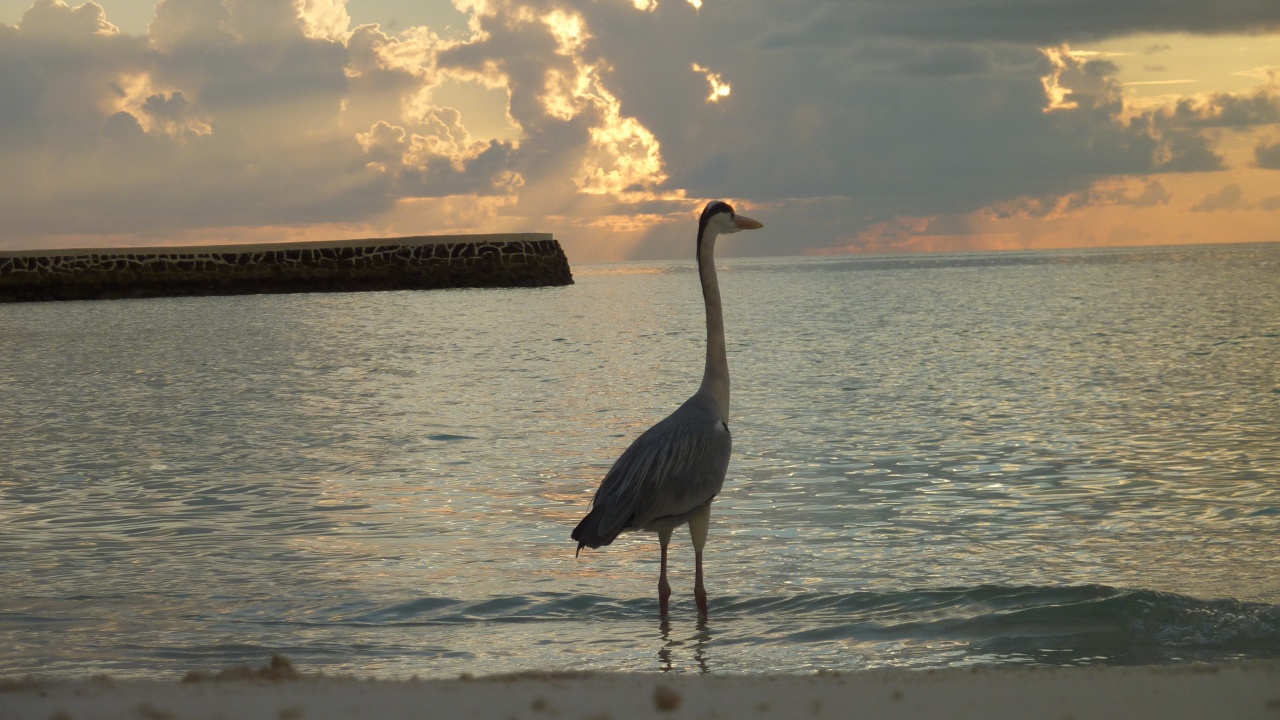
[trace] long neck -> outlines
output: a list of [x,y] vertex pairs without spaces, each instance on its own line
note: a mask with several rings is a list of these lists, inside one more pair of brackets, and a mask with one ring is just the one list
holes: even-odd
[[698,266],[706,310],[707,340],[706,358],[703,379],[699,392],[709,394],[717,404],[723,421],[728,422],[730,401],[730,379],[727,359],[721,299],[714,261],[715,232],[708,228],[698,247]]

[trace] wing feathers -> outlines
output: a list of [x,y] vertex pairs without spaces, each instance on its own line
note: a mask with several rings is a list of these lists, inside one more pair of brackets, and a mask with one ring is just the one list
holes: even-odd
[[648,430],[628,447],[605,476],[593,500],[593,514],[598,513],[600,535],[615,535],[623,529],[642,527],[657,518],[686,513],[712,498],[721,488],[729,459],[731,442],[728,430],[719,419],[688,403],[670,416]]

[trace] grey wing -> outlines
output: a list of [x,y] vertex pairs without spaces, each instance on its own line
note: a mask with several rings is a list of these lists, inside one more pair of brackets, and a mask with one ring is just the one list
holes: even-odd
[[688,406],[683,407],[645,432],[622,454],[604,478],[593,500],[593,506],[601,515],[599,527],[608,533],[627,528],[639,528],[657,518],[686,513],[713,498],[722,487],[731,451],[731,436],[726,426],[716,417]]

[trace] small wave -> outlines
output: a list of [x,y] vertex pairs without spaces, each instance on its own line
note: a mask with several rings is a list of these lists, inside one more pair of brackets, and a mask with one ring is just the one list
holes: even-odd
[[410,626],[467,624],[477,622],[500,623],[518,623],[560,621],[574,619],[585,621],[603,620],[640,619],[650,616],[653,603],[646,599],[620,600],[590,594],[544,593],[533,595],[501,596],[474,601],[435,597],[421,598],[387,607],[332,617],[318,622],[364,625],[405,625]]
[[[1059,587],[987,586],[841,594],[809,593],[766,596],[725,596],[711,599],[709,626],[726,635],[740,631],[750,642],[777,645],[945,645],[966,647],[965,655],[973,661],[1061,664],[1125,664],[1280,657],[1280,605],[1228,599],[1204,600],[1172,593],[1094,585]],[[342,612],[307,619],[306,624],[377,626],[455,626],[479,623],[649,623],[655,618],[653,598],[618,599],[594,594],[542,593],[470,600],[426,597],[385,607]]]
[[[892,636],[905,640],[953,639],[967,641],[977,649],[986,648],[1000,655],[1022,653],[1031,656],[1072,653],[1138,662],[1191,659],[1203,654],[1217,655],[1237,653],[1242,657],[1280,657],[1280,606],[1232,599],[1204,600],[1172,593],[1088,585],[1068,587],[1013,587],[991,586],[882,594],[840,599],[833,606],[852,606],[850,631]],[[813,599],[798,600],[801,604],[814,605]]]

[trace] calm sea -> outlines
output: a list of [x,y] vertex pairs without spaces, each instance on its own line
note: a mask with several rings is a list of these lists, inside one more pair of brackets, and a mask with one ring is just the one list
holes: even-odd
[[720,263],[733,379],[734,460],[716,504],[707,556],[710,621],[697,622],[688,534],[677,533],[672,555],[673,618],[661,625],[656,614],[657,545],[652,535],[634,535],[575,559],[569,533],[616,454],[697,387],[705,336],[697,276],[690,262],[577,266],[575,286],[555,289],[327,294],[0,305],[0,674],[169,676],[286,654],[302,669],[399,677],[548,669],[746,672],[1013,664],[1123,664],[1280,657],[1280,244],[1230,246],[822,259],[739,259]]

